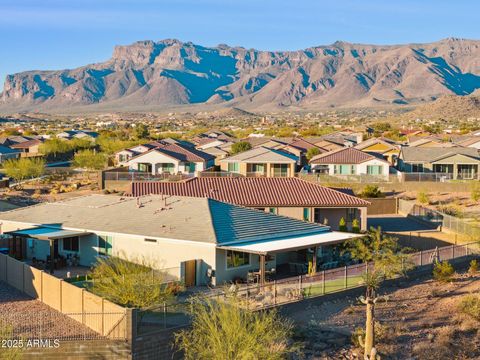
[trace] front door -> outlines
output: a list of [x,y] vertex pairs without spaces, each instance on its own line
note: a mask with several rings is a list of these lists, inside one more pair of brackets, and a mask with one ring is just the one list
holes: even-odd
[[190,260],[185,262],[185,286],[188,287],[195,286],[196,284],[196,260]]

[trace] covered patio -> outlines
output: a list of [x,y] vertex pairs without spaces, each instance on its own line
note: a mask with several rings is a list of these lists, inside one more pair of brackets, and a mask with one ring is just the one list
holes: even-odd
[[[17,259],[22,260],[29,260],[34,266],[38,264],[44,264],[51,274],[54,274],[55,269],[60,269],[68,266],[75,267],[79,267],[78,251],[80,238],[91,234],[90,232],[82,231],[58,229],[45,226],[37,226],[31,228],[6,232],[5,235],[10,235],[9,244],[9,253]],[[48,242],[49,248],[48,254],[32,256],[28,254],[29,250],[33,249],[34,245],[33,241],[37,241]],[[59,254],[59,249],[58,244],[61,239],[64,251],[68,245],[68,253],[66,257]]]
[[[331,231],[327,232],[275,240],[262,240],[218,246],[219,249],[255,255],[259,257],[259,267],[258,271],[253,271],[254,275],[258,275],[258,281],[260,285],[264,285],[267,277],[267,273],[277,275],[279,267],[283,265],[294,265],[300,268],[300,273],[306,274],[307,272],[313,275],[318,271],[322,255],[319,256],[319,250],[328,246],[337,245],[351,239],[363,237],[365,235]],[[312,261],[307,260],[300,263],[286,263],[285,260],[279,260],[279,254],[282,254],[302,251],[307,252]],[[268,260],[275,258],[274,268],[270,270],[267,266]]]

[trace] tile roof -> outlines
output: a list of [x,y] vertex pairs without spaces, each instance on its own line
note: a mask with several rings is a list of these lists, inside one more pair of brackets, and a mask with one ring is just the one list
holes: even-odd
[[243,162],[247,163],[270,162],[293,163],[299,159],[297,157],[289,153],[274,149],[263,147],[258,147],[247,151],[242,152],[222,160],[220,161],[229,162]]
[[10,147],[14,149],[19,148],[26,148],[42,144],[42,141],[41,141],[37,139],[34,139],[11,145]]
[[458,154],[468,156],[480,161],[479,151],[475,148],[453,147],[444,148],[440,147],[424,147],[426,148],[418,147],[403,147],[401,151],[401,157],[404,162],[432,162],[440,159]]
[[384,150],[386,151],[399,149],[399,148],[395,143],[393,140],[386,138],[373,138],[362,142],[355,146],[356,149],[361,150],[362,150],[370,146],[378,144],[382,144],[386,146],[389,150]]
[[336,150],[326,153],[317,155],[310,160],[310,164],[359,164],[371,160],[386,160],[380,159],[373,155],[351,147]]
[[311,148],[317,148],[320,150],[321,150],[319,147],[312,143],[302,138],[298,138],[288,144],[287,146],[291,146],[305,152],[309,150]]
[[137,158],[151,152],[158,152],[166,155],[181,161],[196,162],[201,162],[208,161],[214,159],[214,156],[199,150],[193,148],[182,146],[178,144],[165,144],[160,146],[136,156],[131,159]]
[[134,196],[140,196],[150,194],[163,194],[181,196],[206,197],[233,204],[251,207],[286,206],[296,206],[301,207],[305,206],[322,207],[345,207],[368,206],[369,202],[347,193],[344,189],[340,190],[333,189],[296,178],[249,178],[237,177],[233,178],[211,177],[195,178],[180,182],[132,182],[130,194]]
[[0,213],[0,221],[13,221],[34,225],[71,230],[84,230],[96,232],[106,232],[201,242],[217,244],[239,241],[265,240],[287,238],[294,236],[329,232],[329,227],[224,203],[208,198],[201,198],[151,195],[138,198],[96,194],[53,203],[45,203]]

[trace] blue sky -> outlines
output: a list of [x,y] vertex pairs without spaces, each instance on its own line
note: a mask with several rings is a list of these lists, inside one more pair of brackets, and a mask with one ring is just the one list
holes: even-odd
[[128,44],[138,40],[158,40],[166,38],[175,38],[208,46],[213,46],[222,43],[267,50],[290,50],[332,43],[337,40],[362,43],[391,44],[414,42],[429,42],[452,36],[474,39],[480,39],[480,29],[478,25],[480,6],[479,0],[403,0],[399,1],[375,0],[293,0],[72,0],[0,0],[0,90],[6,74],[27,70],[72,68],[89,63],[103,61],[109,58],[115,44]]

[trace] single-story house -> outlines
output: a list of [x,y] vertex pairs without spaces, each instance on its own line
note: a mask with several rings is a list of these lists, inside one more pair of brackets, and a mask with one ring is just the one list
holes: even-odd
[[20,151],[15,149],[11,149],[11,148],[6,146],[0,145],[0,163],[2,163],[7,160],[12,159],[17,159],[21,156],[21,152]]
[[373,155],[351,147],[317,155],[310,160],[312,171],[333,176],[372,176],[377,177],[382,180],[388,180],[390,164],[382,157]]
[[215,158],[211,155],[193,148],[184,146],[177,144],[167,144],[142,153],[129,159],[126,164],[131,171],[147,172],[156,175],[165,173],[170,174],[195,174],[210,168],[214,165]]
[[10,235],[13,255],[18,258],[39,260],[56,259],[61,256],[76,255],[81,265],[92,266],[98,256],[119,256],[133,261],[142,260],[179,278],[183,279],[187,285],[219,285],[240,278],[247,279],[249,271],[260,271],[260,277],[264,282],[266,269],[280,269],[283,265],[303,263],[307,261],[307,253],[314,254],[315,262],[328,247],[362,235],[333,231],[326,226],[225,203],[209,198],[202,198],[152,195],[135,198],[96,194],[52,203],[45,203],[0,213],[1,234]]
[[318,153],[324,153],[328,151],[319,147],[305,139],[301,138],[296,138],[291,142],[284,146],[279,148],[280,149],[288,152],[294,155],[298,158],[298,165],[302,166],[308,163],[306,156],[309,149],[316,148],[318,151]]
[[87,139],[93,141],[95,141],[99,134],[97,132],[89,130],[67,130],[57,134],[57,138],[68,140],[75,139],[73,138],[83,139]]
[[392,165],[395,165],[397,159],[400,152],[400,146],[395,143],[396,142],[387,138],[371,138],[355,146],[355,149],[361,150],[361,151],[375,155],[380,155]]
[[334,230],[338,230],[340,218],[344,218],[347,223],[347,227],[351,229],[354,219],[358,220],[362,230],[367,230],[367,207],[370,203],[353,195],[346,189],[337,190],[297,178],[268,178],[264,177],[254,178],[237,177],[233,178],[225,177],[200,177],[178,182],[160,182],[156,181],[132,182],[129,194],[133,196],[142,196],[150,194],[162,194],[178,196],[207,197],[220,201],[256,209],[305,221],[327,224]]
[[399,157],[398,163],[398,167],[400,171],[408,173],[431,173],[444,174],[452,179],[479,179],[479,174],[480,159],[479,150],[474,148],[454,147],[444,148],[440,147],[422,148],[414,147],[402,147]]
[[34,140],[30,140],[23,142],[17,143],[10,146],[11,149],[14,149],[20,151],[22,157],[33,156],[40,155],[39,150],[40,146],[42,143],[42,141],[38,139],[32,139]]
[[272,149],[261,146],[226,158],[219,161],[221,170],[249,177],[293,177],[295,174],[298,158],[292,154],[280,150]]
[[139,155],[156,148],[169,144],[162,141],[155,141],[149,143],[136,145],[130,148],[121,150],[115,153],[115,163],[121,166],[126,166],[129,160],[133,157]]

